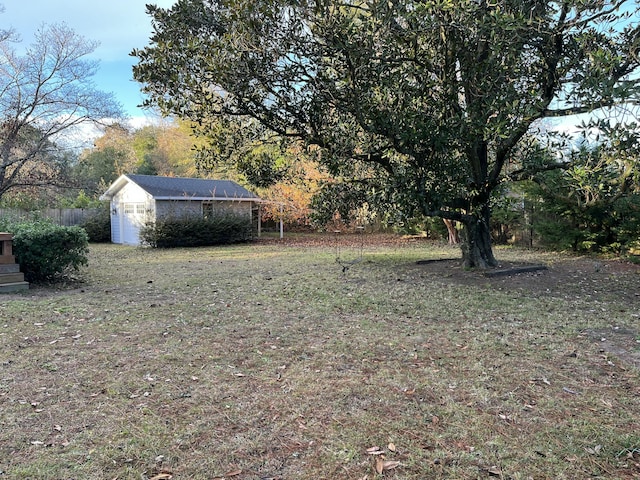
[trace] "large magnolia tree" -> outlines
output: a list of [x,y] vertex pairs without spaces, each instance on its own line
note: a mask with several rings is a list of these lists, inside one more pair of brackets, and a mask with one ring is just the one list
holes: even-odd
[[81,37],[64,25],[44,26],[37,32],[35,40],[29,47],[20,50],[17,37],[10,31],[5,31],[0,37],[0,198],[10,190],[30,189],[57,184],[61,153],[59,146],[65,135],[69,141],[72,134],[78,135],[77,129],[83,125],[108,122],[122,116],[121,106],[115,101],[112,95],[98,90],[91,79],[98,67],[97,62],[87,58],[95,49],[97,44]]
[[[458,221],[463,225],[463,256],[466,266],[484,268],[495,266],[489,227],[491,197],[505,178],[505,168],[518,145],[538,120],[563,117],[637,102],[640,41],[638,10],[635,0],[342,0],[180,0],[170,9],[148,6],[155,30],[149,46],[131,53],[139,59],[133,73],[153,103],[164,111],[205,125],[216,116],[251,117],[282,137],[298,139],[321,148],[319,158],[335,177],[362,186],[381,202],[410,214],[420,214]],[[519,178],[554,165],[525,162],[519,172],[509,171],[510,178]]]

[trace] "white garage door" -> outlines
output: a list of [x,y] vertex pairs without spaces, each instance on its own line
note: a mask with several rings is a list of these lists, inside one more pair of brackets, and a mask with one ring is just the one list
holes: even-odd
[[145,204],[141,203],[125,203],[123,206],[123,243],[137,245],[140,243],[139,235],[140,229],[144,224],[145,216]]

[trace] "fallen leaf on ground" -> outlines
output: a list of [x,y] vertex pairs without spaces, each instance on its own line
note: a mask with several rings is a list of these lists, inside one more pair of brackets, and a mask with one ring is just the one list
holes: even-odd
[[151,480],[170,480],[173,476],[172,474],[168,473],[160,473],[148,479]]
[[366,453],[370,455],[379,455],[383,453],[382,449],[378,446],[373,446],[366,449]]
[[392,452],[394,452],[396,451],[396,447],[394,443],[389,443],[387,448]]
[[502,476],[502,472],[500,468],[496,466],[492,466],[486,470],[491,476]]
[[215,477],[211,480],[224,480],[230,477],[237,476],[243,473],[241,469],[237,469],[232,471],[231,471],[224,474],[223,476],[219,477]]
[[400,461],[384,461],[383,464],[383,471],[388,470],[394,469],[400,466]]
[[401,465],[399,461],[385,461],[383,457],[376,457],[375,469],[378,474],[382,474],[385,471],[397,468],[397,467]]
[[595,447],[591,448],[585,448],[585,449],[589,454],[596,455],[600,453],[602,449],[602,445],[596,445]]

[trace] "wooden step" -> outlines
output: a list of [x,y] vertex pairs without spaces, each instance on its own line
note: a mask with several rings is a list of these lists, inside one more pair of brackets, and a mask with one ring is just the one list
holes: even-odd
[[29,282],[17,282],[4,284],[0,284],[0,293],[8,293],[27,290],[29,289]]
[[6,284],[19,282],[23,282],[24,280],[24,274],[20,272],[16,273],[10,273],[0,274],[0,284]]

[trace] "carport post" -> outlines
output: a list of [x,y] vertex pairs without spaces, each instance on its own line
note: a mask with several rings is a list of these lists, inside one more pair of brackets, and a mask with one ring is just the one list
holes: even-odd
[[262,206],[259,202],[258,207],[258,213],[257,218],[258,216],[257,223],[257,235],[259,239],[261,237],[262,211]]
[[283,237],[283,206],[281,203],[279,208],[280,212],[280,239],[284,238]]

